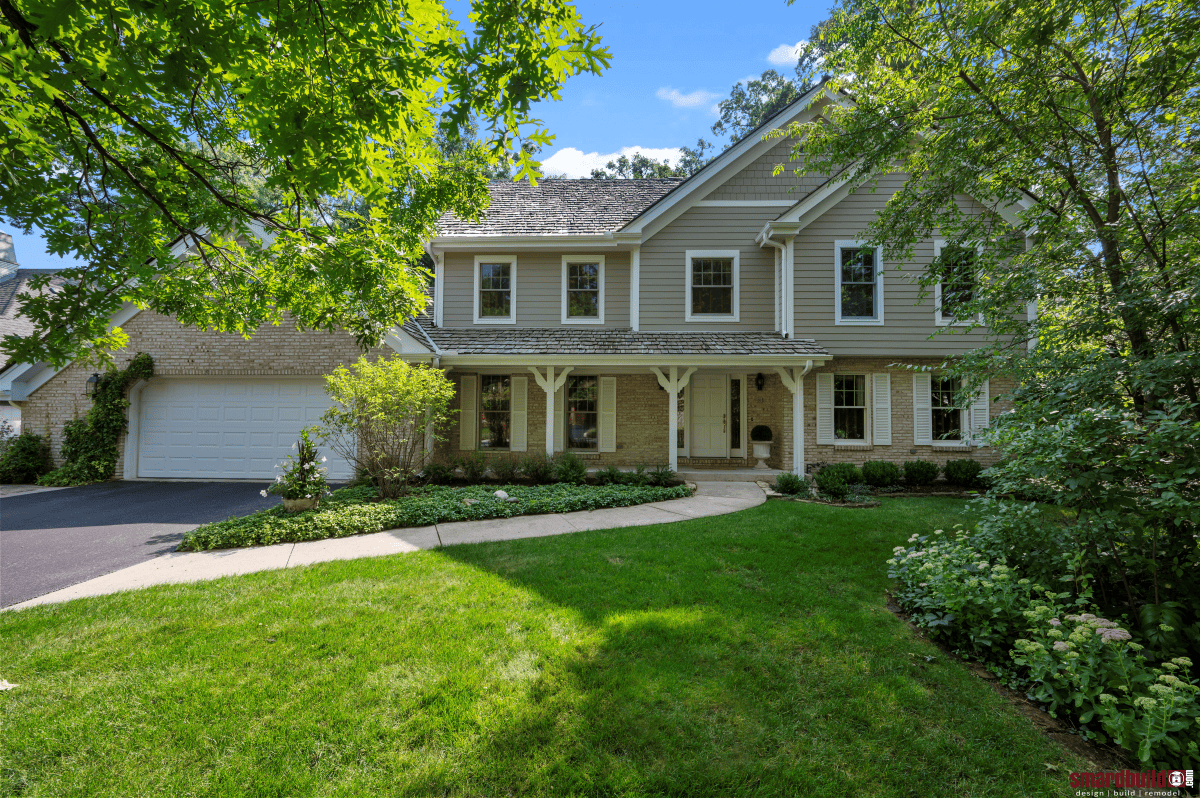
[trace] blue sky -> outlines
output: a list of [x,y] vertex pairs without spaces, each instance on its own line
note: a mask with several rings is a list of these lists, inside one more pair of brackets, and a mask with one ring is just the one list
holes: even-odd
[[[541,155],[545,172],[583,176],[619,153],[639,150],[659,159],[673,157],[680,146],[693,146],[699,137],[714,141],[710,128],[717,117],[714,108],[735,83],[773,68],[791,74],[795,64],[789,49],[808,36],[811,26],[827,16],[828,4],[797,2],[789,7],[784,0],[738,0],[734,2],[603,2],[575,1],[586,24],[600,24],[600,33],[613,55],[611,68],[600,76],[572,77],[563,88],[561,102],[542,104],[534,114],[543,119],[556,139]],[[18,260],[24,268],[52,268],[64,265],[61,259],[46,255],[41,237],[4,228],[13,235]],[[465,17],[468,2],[450,0],[455,15]]]

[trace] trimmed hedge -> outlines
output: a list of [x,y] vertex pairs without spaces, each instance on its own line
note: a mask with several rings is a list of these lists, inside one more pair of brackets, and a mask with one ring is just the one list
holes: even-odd
[[494,496],[496,486],[454,487],[434,486],[419,489],[410,496],[394,500],[375,501],[375,489],[370,487],[345,488],[334,492],[316,509],[292,514],[277,506],[242,517],[203,525],[186,534],[178,548],[182,551],[198,551],[307,541],[372,533],[388,529],[426,526],[439,523],[628,506],[688,496],[691,492],[687,486],[667,487],[604,486],[596,487],[557,484],[548,486],[505,486],[505,490],[516,502],[507,502]]

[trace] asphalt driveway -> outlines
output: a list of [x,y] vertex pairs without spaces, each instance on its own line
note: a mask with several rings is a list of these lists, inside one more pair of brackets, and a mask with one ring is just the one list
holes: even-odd
[[0,498],[0,606],[7,606],[172,552],[184,534],[199,524],[245,514],[280,502],[277,496],[260,497],[266,482],[110,482],[55,491]]

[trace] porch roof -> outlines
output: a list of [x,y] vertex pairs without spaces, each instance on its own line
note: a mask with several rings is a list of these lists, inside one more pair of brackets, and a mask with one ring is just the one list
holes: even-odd
[[731,357],[806,358],[829,359],[831,355],[813,339],[785,338],[774,332],[746,332],[702,331],[690,332],[634,331],[630,328],[531,328],[511,327],[479,328],[437,328],[423,321],[412,324],[445,355],[544,356],[601,356],[608,355],[631,356],[669,356],[690,355]]

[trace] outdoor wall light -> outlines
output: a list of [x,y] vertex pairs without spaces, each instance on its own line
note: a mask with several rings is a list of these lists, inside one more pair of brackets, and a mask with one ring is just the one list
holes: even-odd
[[760,372],[755,377],[754,383],[757,390],[762,391],[765,385],[765,378],[764,374]]
[[85,381],[85,396],[92,397],[96,394],[100,381],[98,373],[94,373]]

